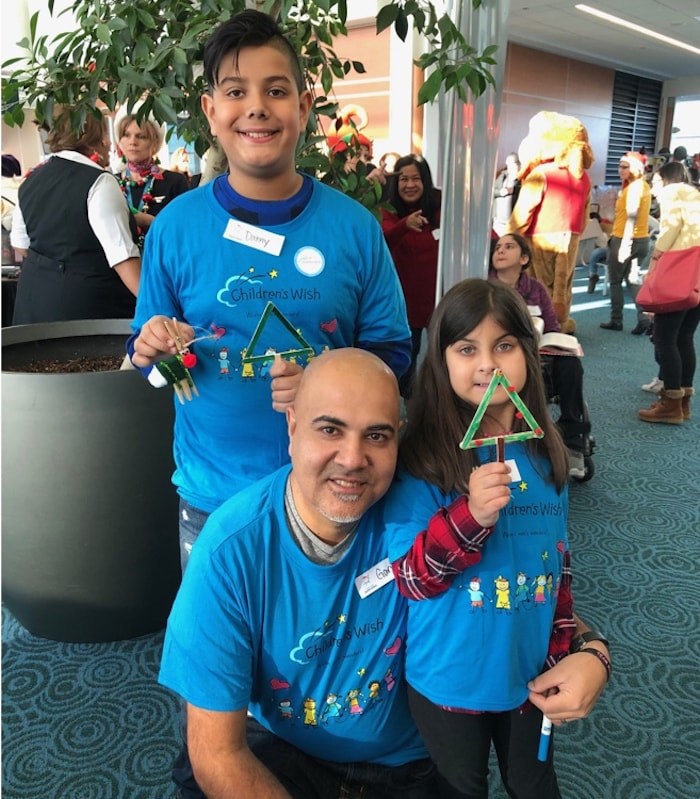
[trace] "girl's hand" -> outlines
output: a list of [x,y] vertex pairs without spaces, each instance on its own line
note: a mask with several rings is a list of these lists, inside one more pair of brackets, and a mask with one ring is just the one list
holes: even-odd
[[506,506],[510,500],[511,492],[509,485],[513,481],[508,466],[502,462],[494,462],[483,465],[472,471],[469,481],[469,509],[475,521],[484,527],[492,527],[497,521],[500,510]]

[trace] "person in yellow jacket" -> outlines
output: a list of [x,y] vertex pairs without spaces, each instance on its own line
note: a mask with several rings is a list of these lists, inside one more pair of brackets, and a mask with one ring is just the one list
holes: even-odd
[[623,327],[623,311],[624,299],[622,281],[624,280],[635,298],[639,286],[632,287],[629,280],[630,272],[634,261],[640,264],[648,253],[649,241],[648,223],[651,200],[650,188],[644,177],[645,171],[645,158],[639,152],[627,152],[621,157],[618,168],[622,186],[616,202],[612,234],[609,242],[608,271],[611,310],[609,321],[601,323],[600,327],[606,330],[621,331]]

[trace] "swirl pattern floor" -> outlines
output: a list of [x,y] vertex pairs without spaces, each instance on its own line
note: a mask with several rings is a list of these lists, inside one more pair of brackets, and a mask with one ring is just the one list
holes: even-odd
[[[689,799],[700,796],[700,638],[697,633],[700,610],[697,570],[700,559],[700,519],[696,481],[700,472],[700,400],[694,405],[694,419],[679,427],[638,422],[635,411],[653,400],[638,387],[656,373],[649,339],[599,330],[598,323],[608,318],[607,299],[585,294],[585,276],[577,273],[575,316],[585,353],[586,391],[596,443],[594,479],[571,487],[571,534],[577,607],[582,616],[606,631],[612,643],[614,676],[591,718],[557,729],[555,757],[563,795],[569,799]],[[2,791],[4,799],[169,799],[174,795],[168,772],[178,746],[177,700],[155,683],[163,635],[98,645],[56,643],[32,637],[4,610],[2,620]],[[494,766],[492,797],[505,798]],[[630,306],[624,319],[629,330],[635,322]]]

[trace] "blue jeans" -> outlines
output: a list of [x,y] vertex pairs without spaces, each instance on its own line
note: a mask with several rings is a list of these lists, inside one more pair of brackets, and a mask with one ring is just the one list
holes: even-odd
[[[435,799],[437,792],[434,767],[429,759],[423,759],[395,767],[384,766],[365,762],[341,763],[327,761],[312,757],[269,732],[253,719],[248,717],[247,728],[248,745],[255,756],[281,783],[293,799]],[[186,786],[180,783],[180,796],[184,799],[205,799],[205,795],[197,788],[193,776]]]
[[183,576],[194,543],[199,535],[210,514],[193,506],[185,500],[180,497],[179,510],[179,537],[180,549],[181,569]]
[[588,262],[589,276],[598,276],[599,264],[606,262],[608,255],[608,246],[604,247],[599,247],[594,249],[591,254]]

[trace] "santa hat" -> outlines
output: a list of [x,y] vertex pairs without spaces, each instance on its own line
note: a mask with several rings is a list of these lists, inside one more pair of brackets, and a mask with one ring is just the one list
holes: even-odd
[[638,152],[633,151],[629,151],[620,158],[620,163],[625,163],[630,167],[630,171],[637,175],[643,175],[645,171],[646,157]]
[[327,141],[331,154],[337,154],[342,153],[350,147],[357,148],[364,146],[368,148],[370,156],[372,155],[372,140],[360,131],[368,124],[368,114],[362,106],[351,104],[340,110],[338,117],[332,125],[332,130],[327,136]]

